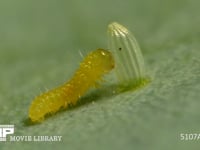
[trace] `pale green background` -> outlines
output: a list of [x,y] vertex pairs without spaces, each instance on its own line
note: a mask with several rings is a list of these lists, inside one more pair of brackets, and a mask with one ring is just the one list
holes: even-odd
[[[0,150],[23,149],[65,149],[73,150],[77,149],[88,150],[120,150],[145,149],[154,150],[169,149],[173,150],[198,149],[200,141],[180,141],[180,133],[200,133],[200,35],[200,0],[194,0],[100,0],[82,0],[77,1],[57,0],[0,0],[0,7],[0,124],[15,124],[15,135],[63,135],[63,141],[58,143],[32,142],[0,143]],[[112,96],[108,96],[102,92],[94,96],[90,95],[86,98],[86,102],[68,111],[62,112],[48,119],[41,124],[28,127],[24,122],[27,118],[27,111],[32,99],[41,92],[54,87],[69,79],[81,61],[80,50],[84,54],[99,47],[107,48],[107,42],[106,29],[108,24],[113,21],[117,21],[130,29],[136,37],[142,49],[152,82],[144,88],[133,92],[128,92]]]

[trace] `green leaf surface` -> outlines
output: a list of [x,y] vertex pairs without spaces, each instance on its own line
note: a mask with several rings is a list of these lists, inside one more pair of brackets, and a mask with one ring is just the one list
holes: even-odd
[[[180,133],[200,133],[200,48],[200,9],[199,11],[200,1],[196,0],[170,0],[166,1],[156,0],[127,0],[123,1],[95,0],[78,1],[30,0],[1,0],[0,5],[0,118],[0,124],[15,124],[15,136],[29,135],[33,136],[42,135],[62,135],[62,142],[0,142],[0,150],[23,149],[65,149],[74,150],[78,149],[87,150],[115,150],[150,149],[154,150],[169,149],[179,150],[188,149],[198,149],[200,145],[200,140],[182,141],[180,137]],[[89,51],[99,48],[107,48],[107,37],[106,32],[108,23],[116,21],[124,25],[133,32],[139,43],[144,56],[149,75],[153,81],[139,90],[110,95],[95,89],[92,94],[88,93],[76,107],[60,112],[37,125],[28,125],[26,121],[28,116],[28,109],[33,98],[42,92],[60,85],[71,77],[82,59],[79,53],[81,51],[85,56]]]

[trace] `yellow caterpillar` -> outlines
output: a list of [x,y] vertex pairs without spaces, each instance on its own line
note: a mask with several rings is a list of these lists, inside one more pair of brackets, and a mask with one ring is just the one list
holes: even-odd
[[89,88],[93,87],[97,84],[97,80],[100,80],[104,74],[109,72],[110,70],[114,68],[114,60],[110,52],[106,50],[100,49],[98,49],[94,51],[90,53],[89,53],[80,65],[80,67],[75,73],[71,80],[70,80],[63,85],[40,95],[35,98],[32,103],[29,109],[29,118],[34,122],[38,122],[44,120],[45,115],[48,114],[52,114],[56,112],[62,107],[62,108],[66,108],[67,106],[76,104],[78,100]]

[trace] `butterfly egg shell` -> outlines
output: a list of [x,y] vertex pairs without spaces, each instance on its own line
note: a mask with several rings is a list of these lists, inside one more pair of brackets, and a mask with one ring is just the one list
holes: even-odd
[[131,32],[128,29],[116,22],[114,22],[108,25],[108,46],[110,50],[113,54],[113,56],[115,60],[115,65],[116,65],[114,70],[116,74],[118,84],[122,84],[125,86],[133,86],[142,83],[146,77],[145,70],[144,59],[142,53],[138,44],[135,38]]
[[29,109],[29,117],[33,122],[37,122],[42,121],[47,114],[52,114],[56,112],[61,108],[65,108],[69,106],[70,105],[75,105],[80,97],[84,95],[87,91],[90,88],[95,86],[97,81],[101,79],[105,73],[106,74],[114,68],[114,60],[112,55],[109,51],[102,49],[98,49],[88,54],[80,65],[79,69],[75,72],[73,76],[70,80],[59,87],[42,94],[34,99]]

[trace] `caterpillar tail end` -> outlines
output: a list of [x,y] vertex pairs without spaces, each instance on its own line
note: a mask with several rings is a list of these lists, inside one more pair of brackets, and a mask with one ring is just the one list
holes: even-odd
[[39,112],[39,110],[35,109],[33,103],[32,103],[29,109],[29,119],[32,121],[30,122],[37,123],[44,121],[44,117],[43,113],[42,116]]

